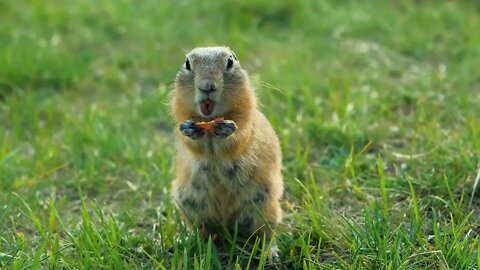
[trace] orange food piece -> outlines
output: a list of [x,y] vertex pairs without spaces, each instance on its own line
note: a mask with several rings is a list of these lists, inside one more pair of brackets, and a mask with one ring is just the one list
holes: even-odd
[[198,128],[202,129],[207,132],[211,132],[214,130],[215,124],[216,124],[220,123],[224,121],[224,119],[223,117],[219,117],[211,121],[205,122],[206,121],[198,122],[195,124]]

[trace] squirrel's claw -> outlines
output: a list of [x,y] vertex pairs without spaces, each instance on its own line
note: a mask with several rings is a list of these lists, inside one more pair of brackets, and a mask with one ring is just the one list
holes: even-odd
[[194,121],[190,120],[186,120],[180,124],[179,129],[181,131],[183,135],[189,137],[189,138],[194,140],[195,139],[201,138],[205,134],[204,130],[201,129],[196,126]]

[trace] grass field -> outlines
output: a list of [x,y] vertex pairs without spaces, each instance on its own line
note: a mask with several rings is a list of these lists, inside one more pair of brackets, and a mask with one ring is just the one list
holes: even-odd
[[[280,269],[478,269],[480,265],[480,190],[475,193],[480,171],[480,6],[477,1],[265,1],[152,1],[115,0],[87,1],[0,1],[0,269],[7,269],[151,269],[246,269],[254,267]],[[280,262],[274,265],[267,263],[262,239],[251,239],[252,247],[240,243],[221,247],[200,239],[196,233],[186,231],[169,197],[169,186],[174,170],[173,125],[167,102],[175,74],[182,64],[186,50],[206,45],[228,45],[234,50],[258,89],[263,111],[276,129],[282,143],[286,191],[283,204],[285,219],[276,236],[281,253]]]

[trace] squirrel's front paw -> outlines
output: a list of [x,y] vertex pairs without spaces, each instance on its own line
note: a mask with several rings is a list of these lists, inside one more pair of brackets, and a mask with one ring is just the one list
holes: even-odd
[[228,120],[223,120],[223,121],[216,123],[214,127],[214,135],[218,137],[222,137],[224,138],[230,136],[237,128],[237,127],[234,121]]
[[180,124],[179,128],[183,135],[184,135],[190,138],[191,139],[196,139],[201,138],[204,134],[205,136],[205,131],[202,129],[196,126],[194,121],[190,120],[186,120]]

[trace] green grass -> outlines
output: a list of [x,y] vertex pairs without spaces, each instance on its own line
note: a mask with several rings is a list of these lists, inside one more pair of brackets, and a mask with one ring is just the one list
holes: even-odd
[[[159,1],[104,0],[96,1],[0,1],[0,269],[71,268],[153,269],[245,269],[249,268],[316,269],[478,269],[480,264],[480,216],[479,191],[475,192],[480,161],[480,5],[474,1],[202,1]],[[282,143],[286,192],[283,203],[285,219],[276,236],[281,252],[280,262],[272,267],[266,259],[264,239],[251,239],[250,245],[228,243],[224,246],[200,239],[197,233],[185,230],[169,196],[169,185],[174,172],[173,124],[167,103],[174,76],[184,60],[185,51],[195,46],[230,45],[250,73],[262,101],[262,109],[276,129]]]

